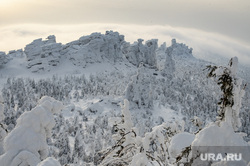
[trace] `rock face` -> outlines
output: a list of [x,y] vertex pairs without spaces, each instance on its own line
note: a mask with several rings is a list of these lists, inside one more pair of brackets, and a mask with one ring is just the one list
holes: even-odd
[[166,52],[167,46],[166,48],[166,43],[164,42],[158,49],[157,47],[156,54],[156,66],[159,71],[162,71],[164,69],[165,65],[166,56]]
[[11,58],[15,57],[19,57],[20,58],[24,57],[24,51],[21,49],[17,50],[8,51],[10,52],[6,55]]
[[145,45],[141,42],[143,42],[143,39],[138,39],[138,41],[131,45],[129,43],[125,43],[123,46],[122,51],[125,56],[128,60],[129,62],[137,66],[142,62],[151,66],[156,66],[156,50],[158,46],[158,41],[157,39],[153,39],[148,41],[146,41]]
[[0,52],[0,65],[6,64],[7,62],[7,60],[5,52]]
[[50,71],[51,67],[53,66],[57,66],[60,60],[60,55],[61,57],[60,51],[62,47],[61,43],[56,43],[56,41],[55,36],[51,35],[53,36],[48,36],[47,40],[44,41],[41,39],[34,40],[33,42],[27,45],[26,46],[24,51],[26,55],[28,63],[26,68],[30,68],[32,72],[46,71]]
[[62,52],[61,50],[62,55],[66,56],[74,65],[85,67],[89,64],[94,63],[99,63],[104,61],[108,61],[114,63],[122,59],[121,46],[123,44],[124,40],[124,36],[119,34],[118,32],[109,31],[108,30],[104,36],[100,33],[93,33],[90,35],[81,37],[80,39],[67,44],[63,47]]
[[191,48],[187,48],[189,47],[182,43],[178,43],[177,44],[176,39],[172,39],[172,44],[171,46],[167,48],[166,52],[169,56],[171,54],[172,57],[175,57],[180,58],[178,57],[184,58],[188,58],[193,57],[192,52],[193,49]]
[[[61,60],[68,60],[73,64],[71,65],[80,66],[84,68],[93,63],[109,62],[109,63],[113,64],[117,62],[125,60],[131,63],[136,66],[139,66],[140,63],[156,68],[161,71],[170,69],[173,70],[169,73],[174,73],[174,63],[172,60],[172,56],[174,60],[177,57],[193,57],[192,53],[192,49],[183,44],[178,44],[175,39],[172,40],[172,44],[169,48],[164,44],[158,48],[158,40],[156,39],[149,40],[143,43],[143,39],[138,39],[138,41],[131,44],[125,41],[123,35],[120,35],[118,32],[108,31],[104,34],[98,33],[92,33],[91,35],[80,37],[79,39],[64,45],[60,43],[56,43],[56,39],[54,35],[48,36],[47,40],[37,39],[31,43],[26,46],[24,52],[26,55],[28,61],[27,66],[32,72],[49,71],[55,66],[59,64]],[[10,51],[8,55],[14,56],[18,57],[23,55],[23,50],[18,50],[16,51]]]
[[162,76],[167,77],[170,79],[174,77],[175,73],[175,60],[181,59],[185,59],[194,58],[192,54],[192,48],[188,48],[185,44],[176,42],[176,39],[172,39],[172,43],[171,46],[167,47],[166,48],[166,43],[163,43],[156,51],[156,66],[159,71],[161,71]]

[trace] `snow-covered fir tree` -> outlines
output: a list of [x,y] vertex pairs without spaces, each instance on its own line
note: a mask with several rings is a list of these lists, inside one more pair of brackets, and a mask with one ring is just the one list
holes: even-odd
[[[233,146],[244,147],[248,148],[249,152],[249,147],[248,143],[244,141],[243,137],[236,132],[240,126],[239,112],[241,107],[241,101],[244,94],[245,85],[242,86],[242,80],[236,76],[237,72],[238,62],[238,58],[236,57],[231,58],[227,67],[219,66],[209,66],[207,67],[209,71],[208,77],[212,77],[215,78],[217,83],[220,87],[222,92],[222,96],[219,102],[220,109],[218,113],[218,121],[214,123],[211,123],[204,128],[198,131],[194,139],[190,145],[186,147],[176,159],[176,163],[180,164],[193,165],[211,165],[215,164],[224,165],[245,165],[249,164],[249,158],[244,158],[239,162],[224,160],[226,161],[201,161],[199,157],[201,153],[208,152],[215,147],[220,146],[220,151],[224,154],[223,158],[227,157],[228,148]],[[190,153],[192,149],[196,149],[192,151],[194,153]],[[205,148],[198,148],[203,147]]]
[[242,85],[242,79],[238,78],[236,74],[237,74],[238,66],[238,59],[239,58],[235,57],[229,61],[228,67],[216,66],[208,66],[209,72],[209,77],[213,77],[216,78],[217,83],[220,87],[222,92],[222,95],[219,102],[220,109],[218,113],[218,120],[226,121],[229,124],[236,130],[241,127],[241,122],[239,116],[241,105],[242,97],[244,96],[245,92],[244,90],[246,85]]
[[22,114],[17,121],[16,127],[5,137],[4,142],[4,154],[0,156],[0,161],[1,165],[6,166],[26,165],[35,166],[48,157],[48,146],[45,139],[51,137],[51,131],[55,123],[54,121],[53,114],[59,112],[62,108],[62,103],[53,99],[49,97],[45,96],[39,100],[38,104],[32,111]]

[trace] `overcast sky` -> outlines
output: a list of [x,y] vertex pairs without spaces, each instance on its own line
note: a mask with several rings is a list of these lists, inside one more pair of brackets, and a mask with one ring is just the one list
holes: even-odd
[[[233,53],[244,58],[244,61],[250,62],[250,0],[144,0],[32,0],[0,0],[0,50],[5,51],[12,49],[22,48],[36,38],[44,38],[50,34],[55,34],[59,42],[65,43],[80,37],[96,31],[104,33],[108,30],[112,29],[124,34],[127,40],[135,40],[137,36],[145,39],[158,38],[162,41],[169,42],[170,38],[176,38],[197,50],[207,51],[202,56],[212,54],[216,55],[215,51],[221,51],[216,54],[222,54],[226,57]],[[205,48],[210,48],[210,50],[202,50]]]

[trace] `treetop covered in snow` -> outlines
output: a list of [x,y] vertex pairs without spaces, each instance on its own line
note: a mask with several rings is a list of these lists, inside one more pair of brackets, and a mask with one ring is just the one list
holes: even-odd
[[[52,129],[54,127],[55,123],[53,115],[54,113],[58,113],[63,107],[62,103],[48,96],[43,96],[39,101],[37,106],[30,111],[24,113],[18,118],[16,126],[8,135],[4,140],[4,149],[5,153],[0,157],[0,162],[2,166],[8,166],[25,165],[36,166],[40,161],[45,159],[48,155],[48,146],[46,140],[48,138],[50,138]],[[45,164],[40,165],[46,165]]]

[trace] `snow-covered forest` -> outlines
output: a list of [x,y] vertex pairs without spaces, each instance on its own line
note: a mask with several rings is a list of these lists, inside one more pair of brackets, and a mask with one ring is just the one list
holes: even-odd
[[[250,84],[249,68],[238,63],[238,58],[233,56],[227,65],[221,62],[216,64],[193,57],[191,48],[173,39],[169,46],[165,43],[158,45],[158,40],[154,39],[144,42],[142,38],[132,44],[125,41],[125,37],[117,32],[107,31],[106,34],[94,33],[66,44],[56,43],[56,36],[50,35],[46,40],[36,39],[23,49],[10,51],[9,53],[0,52],[0,86],[1,90],[0,105],[0,166],[89,166],[94,165],[113,166],[156,166],[179,165],[200,165],[198,160],[200,151],[192,154],[194,148],[201,146],[232,146],[247,147],[250,155],[249,143],[250,139]],[[218,166],[234,164],[233,162],[224,161],[210,162],[202,162],[202,165]],[[235,165],[250,165],[249,155]]]

